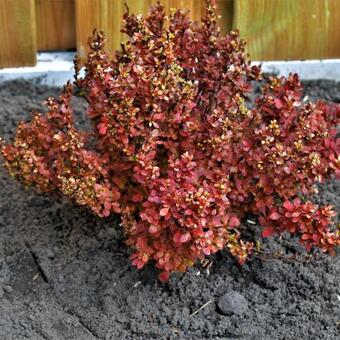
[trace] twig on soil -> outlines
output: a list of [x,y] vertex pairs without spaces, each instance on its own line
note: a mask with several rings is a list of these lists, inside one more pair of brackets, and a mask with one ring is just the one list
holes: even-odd
[[46,274],[40,264],[39,258],[36,253],[35,253],[30,245],[26,239],[25,241],[25,245],[28,251],[32,257],[36,265],[38,270],[42,277],[45,282],[48,283],[48,279]]
[[212,304],[213,300],[210,300],[194,312],[191,314],[190,313],[190,317],[194,316],[195,315],[210,304],[211,302]]
[[212,267],[214,260],[210,259],[206,259],[202,261],[202,266],[206,271],[208,277],[210,274],[210,268]]
[[268,253],[261,250],[256,250],[254,256],[262,260],[262,261],[266,261],[272,259],[278,259],[290,262],[296,262],[303,263],[303,264],[309,261],[311,257],[310,255],[306,256],[304,259],[300,259],[295,256],[297,255],[288,256],[278,253]]
[[77,319],[80,325],[87,330],[87,332],[91,334],[93,337],[98,338],[100,337],[84,322],[78,315],[74,314],[73,314]]
[[133,286],[135,288],[139,286],[142,282],[141,281],[137,281]]

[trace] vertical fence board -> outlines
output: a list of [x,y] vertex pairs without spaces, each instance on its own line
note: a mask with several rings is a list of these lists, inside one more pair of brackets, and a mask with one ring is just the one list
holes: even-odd
[[232,29],[233,18],[234,4],[234,0],[218,0],[218,13],[221,17],[220,19],[220,23],[222,31],[222,33],[226,34],[227,33]]
[[103,30],[108,39],[107,45],[110,50],[114,50],[119,48],[121,41],[125,40],[120,30],[122,22],[122,17],[125,11],[125,2],[130,9],[131,13],[141,14],[145,14],[149,7],[151,1],[118,0],[76,0],[75,4],[76,14],[76,27],[77,49],[79,56],[83,61],[86,57],[88,38],[91,36],[94,29]]
[[[0,67],[33,65],[36,60],[36,49],[43,50],[57,50],[68,49],[76,47],[81,58],[85,60],[87,40],[94,28],[103,29],[108,37],[108,47],[112,50],[119,48],[120,44],[126,38],[120,31],[122,20],[122,16],[125,11],[124,2],[129,6],[131,13],[146,14],[151,4],[155,4],[157,0],[0,0]],[[240,29],[242,35],[248,42],[248,50],[253,60],[273,60],[327,58],[340,57],[340,26],[337,21],[340,14],[340,0],[218,0],[218,11],[221,16],[220,21],[223,33],[228,32],[232,27]],[[168,13],[171,8],[187,8],[191,11],[193,20],[199,19],[204,13],[205,0],[162,0]]]
[[105,25],[107,21],[105,18],[106,0],[76,0],[75,4],[76,22],[76,42],[77,50],[79,57],[83,60],[86,58],[87,42],[92,33],[93,29],[101,29],[106,31]]
[[[156,3],[156,0],[75,0],[77,49],[80,59],[85,60],[86,56],[88,37],[92,35],[93,28],[105,30],[104,31],[108,39],[107,45],[110,50],[114,50],[119,49],[120,43],[126,39],[126,36],[120,32],[122,21],[122,17],[125,12],[125,2],[129,8],[130,13],[146,15],[151,5]],[[162,0],[161,2],[165,7],[166,13],[170,12],[171,8],[185,8],[189,10],[193,19],[198,20],[204,13],[204,8],[205,0]],[[221,16],[221,25],[224,32],[230,31],[232,24],[233,0],[219,0],[219,13]]]
[[338,22],[340,10],[340,0],[253,0],[235,0],[234,20],[233,27],[240,29],[241,36],[247,40],[248,44],[248,50],[253,60],[275,60],[298,59],[313,59],[339,57],[340,48],[340,26]]
[[151,0],[140,1],[128,0],[108,0],[108,13],[107,36],[109,39],[110,44],[109,47],[112,50],[116,50],[120,48],[121,42],[126,41],[127,37],[126,35],[120,32],[123,23],[122,18],[126,10],[125,4],[128,6],[130,14],[141,15],[145,15],[149,12],[150,7],[154,2]]
[[0,0],[0,40],[1,44],[0,51],[0,67],[30,66],[36,64],[36,39],[35,16],[35,5],[34,0]]
[[334,0],[327,0],[325,4],[326,6],[326,17],[330,17],[325,29],[326,29],[328,37],[328,45],[327,54],[325,54],[324,58],[340,58],[340,25],[339,21],[340,15],[340,1]]
[[72,49],[76,47],[75,28],[75,15],[74,0],[36,0],[36,14],[37,36],[37,44],[38,50],[59,50]]
[[[217,0],[217,13],[220,17],[219,18],[219,22],[223,34],[227,33],[232,29],[233,15],[234,4],[234,0]],[[205,13],[205,8],[206,0],[194,0],[192,4],[191,10],[193,14],[192,17],[196,20],[200,20]]]

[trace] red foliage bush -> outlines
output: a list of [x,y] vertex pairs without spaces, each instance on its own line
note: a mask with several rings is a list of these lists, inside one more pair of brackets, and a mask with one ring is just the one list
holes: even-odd
[[[104,39],[101,33],[96,33],[90,43],[90,49],[84,78],[79,79],[77,62],[75,83],[67,85],[59,100],[50,98],[48,102],[49,110],[45,116],[35,113],[31,123],[20,123],[13,144],[4,143],[2,149],[5,165],[11,174],[27,185],[33,185],[43,192],[60,192],[81,205],[87,206],[100,217],[120,212],[128,244],[134,251],[131,257],[134,265],[141,268],[152,259],[161,271],[160,279],[166,281],[171,271],[184,271],[199,259],[227,248],[242,265],[253,248],[253,243],[241,240],[242,220],[246,214],[256,215],[263,228],[263,237],[286,231],[298,235],[309,251],[313,246],[334,254],[334,247],[340,244],[340,236],[331,220],[335,213],[330,206],[318,207],[305,199],[312,192],[314,184],[340,174],[339,139],[336,135],[336,128],[340,118],[340,106],[319,101],[315,103],[303,103],[301,85],[296,74],[280,78],[273,77],[263,87],[263,94],[251,102],[252,81],[262,80],[260,67],[250,65],[244,51],[245,43],[234,30],[226,36],[221,35],[217,22],[214,0],[207,3],[206,17],[199,23],[191,22],[185,12],[177,11],[166,17],[162,5],[154,6],[145,19],[126,13],[124,30],[131,38],[114,57],[104,50]],[[94,132],[90,134],[75,129],[70,101],[75,92],[88,100],[88,114],[94,123]]]

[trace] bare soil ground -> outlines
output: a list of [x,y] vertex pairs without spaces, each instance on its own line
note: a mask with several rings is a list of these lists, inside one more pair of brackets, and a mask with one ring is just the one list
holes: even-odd
[[[240,268],[227,253],[220,253],[213,258],[209,273],[200,265],[183,274],[173,275],[168,283],[162,284],[156,280],[157,274],[151,266],[139,271],[131,266],[119,225],[119,217],[100,219],[93,216],[85,209],[74,206],[63,200],[36,195],[33,190],[24,189],[0,167],[0,339],[211,339],[340,339],[340,256],[333,257],[321,256],[316,261],[303,263],[272,259],[264,261],[256,257]],[[48,95],[57,95],[60,90],[21,80],[0,84],[0,135],[8,139],[13,135],[17,121],[29,119],[29,111],[33,109],[43,110],[42,102]],[[312,100],[318,97],[340,102],[340,84],[329,81],[307,82],[305,91]],[[290,237],[265,241],[265,249],[269,251],[281,250],[288,255],[296,253],[304,255],[303,249]],[[340,213],[340,181],[333,181],[321,188],[316,201],[335,205]],[[83,123],[84,103],[76,101],[78,120]]]

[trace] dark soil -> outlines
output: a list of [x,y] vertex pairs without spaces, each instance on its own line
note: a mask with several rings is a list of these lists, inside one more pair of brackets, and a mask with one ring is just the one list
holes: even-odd
[[[340,254],[336,257],[319,256],[314,262],[283,261],[276,259],[266,260],[255,258],[240,268],[227,253],[220,253],[214,257],[209,271],[200,265],[183,274],[173,275],[168,283],[162,284],[156,280],[157,274],[151,266],[139,272],[131,266],[120,230],[118,218],[100,219],[93,216],[87,210],[57,199],[37,195],[32,190],[24,189],[1,168],[0,177],[0,339],[233,339],[340,339]],[[24,81],[14,81],[0,85],[0,135],[8,139],[13,135],[17,119],[29,120],[29,111],[33,109],[43,109],[42,101],[49,95],[57,95],[59,90]],[[311,99],[319,97],[340,102],[340,84],[329,81],[307,83],[306,92]],[[272,252],[280,248],[288,255],[296,253],[302,258],[305,254],[294,238],[284,237],[265,241],[265,249]],[[334,181],[321,189],[316,201],[333,204],[340,212],[340,182]],[[82,120],[83,103],[76,101],[78,119]]]

